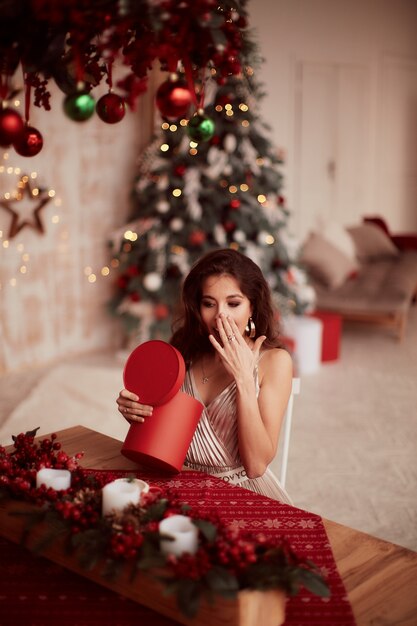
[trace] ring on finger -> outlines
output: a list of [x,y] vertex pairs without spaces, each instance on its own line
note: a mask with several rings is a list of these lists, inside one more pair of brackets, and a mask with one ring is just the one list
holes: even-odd
[[227,338],[229,342],[233,341],[236,338],[234,334],[231,334],[230,336],[229,334]]

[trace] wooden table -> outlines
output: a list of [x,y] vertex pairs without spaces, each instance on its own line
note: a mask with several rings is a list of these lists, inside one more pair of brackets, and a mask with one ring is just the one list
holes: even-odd
[[[334,522],[323,519],[337,565],[347,591],[358,626],[417,626],[417,553]],[[119,454],[122,442],[81,426],[77,426],[57,432],[64,450],[69,454],[84,453],[81,463],[83,467],[99,469],[137,469],[137,465]]]

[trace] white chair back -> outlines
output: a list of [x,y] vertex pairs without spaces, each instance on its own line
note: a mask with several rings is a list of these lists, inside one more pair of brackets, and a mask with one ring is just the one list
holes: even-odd
[[292,390],[289,399],[284,417],[282,439],[282,454],[280,463],[279,480],[283,488],[285,488],[287,475],[287,471],[289,448],[291,432],[294,399],[294,395],[298,395],[300,392],[300,378],[293,378],[292,385]]

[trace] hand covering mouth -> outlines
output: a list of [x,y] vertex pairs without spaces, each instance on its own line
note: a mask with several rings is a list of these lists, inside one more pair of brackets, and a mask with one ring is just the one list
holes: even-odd
[[211,333],[214,337],[219,343],[222,343],[219,331],[216,329],[211,329]]

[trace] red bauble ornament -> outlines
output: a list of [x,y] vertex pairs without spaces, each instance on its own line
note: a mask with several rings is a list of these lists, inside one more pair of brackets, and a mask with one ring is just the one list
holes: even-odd
[[173,278],[175,279],[181,277],[181,272],[177,265],[169,265],[167,269],[166,274],[168,278]]
[[236,75],[240,73],[242,68],[241,69],[241,64],[239,58],[236,56],[232,56],[232,55],[227,58],[227,59],[225,63],[223,64],[222,69],[223,70],[230,76],[231,75]]
[[219,145],[221,141],[221,139],[218,135],[214,135],[209,141],[210,145]]
[[228,233],[230,233],[234,231],[236,227],[236,225],[233,221],[229,220],[226,221],[222,223],[225,231]]
[[126,289],[130,280],[128,276],[124,275],[122,275],[117,278],[116,283],[117,287],[122,290]]
[[5,147],[10,146],[13,142],[18,140],[23,132],[24,128],[24,123],[22,118],[18,112],[10,108],[5,108],[0,111],[0,146]]
[[226,104],[230,104],[231,103],[235,100],[236,96],[230,93],[226,93],[228,94],[223,94],[216,98],[216,104],[217,104],[224,107]]
[[185,83],[177,79],[169,79],[161,84],[156,93],[156,104],[160,112],[164,117],[176,119],[186,115],[192,102],[192,94]]
[[238,199],[236,198],[230,201],[230,208],[235,210],[239,208],[241,204],[241,201]]
[[130,265],[127,269],[126,272],[128,276],[132,277],[137,276],[140,274],[138,266],[134,265]]
[[174,170],[175,175],[179,176],[183,176],[185,174],[186,170],[187,169],[185,165],[182,164],[175,167]]
[[36,128],[29,126],[25,126],[22,133],[17,141],[13,142],[13,146],[16,152],[20,155],[26,157],[31,157],[37,155],[41,150],[43,146],[43,138],[40,132]]
[[162,303],[158,303],[160,304],[155,305],[154,312],[155,317],[157,320],[161,320],[166,319],[169,315],[169,311],[168,307],[164,304]]
[[100,119],[105,122],[111,124],[117,123],[121,121],[125,115],[125,100],[120,96],[113,93],[107,93],[98,100],[96,104],[96,111]]
[[206,239],[206,234],[203,232],[205,231],[197,230],[190,234],[189,239],[190,244],[194,246],[200,246]]

